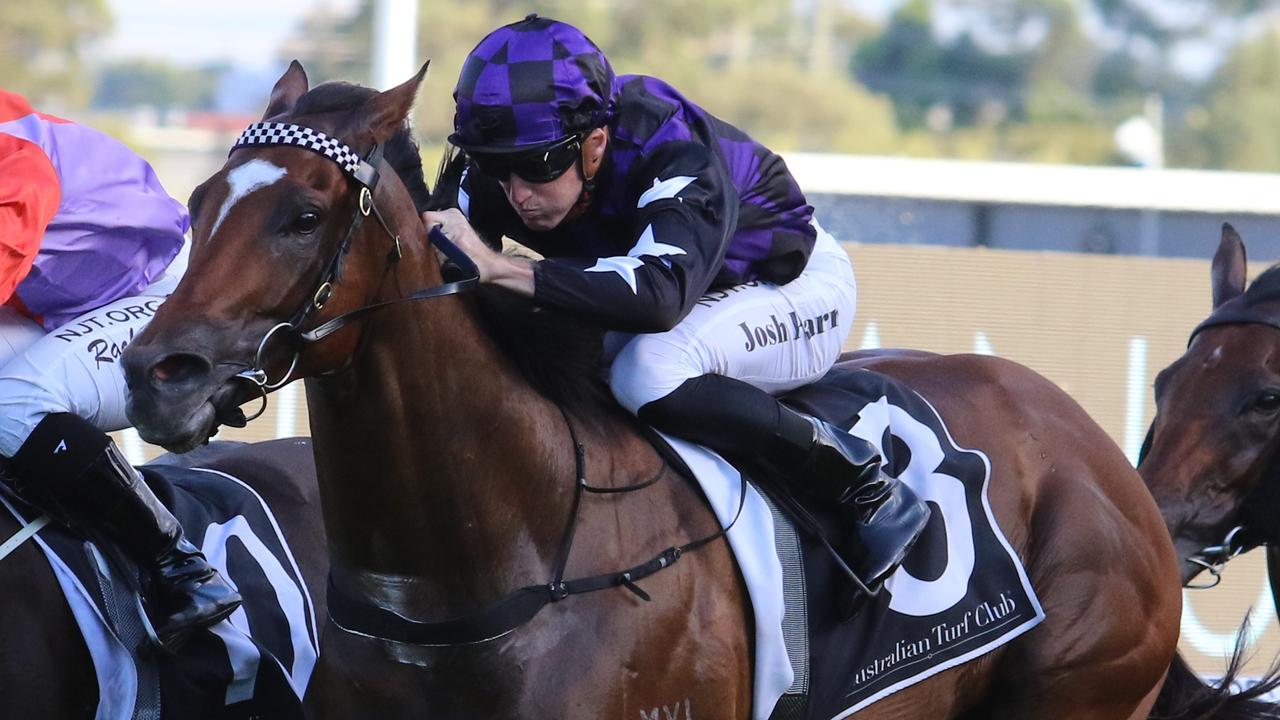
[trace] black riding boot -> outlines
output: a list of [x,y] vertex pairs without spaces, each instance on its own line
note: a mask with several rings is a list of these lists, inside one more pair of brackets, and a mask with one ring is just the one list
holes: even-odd
[[[803,452],[802,458],[792,472],[783,472],[805,493],[817,499],[832,502],[845,527],[844,537],[835,543],[835,548],[854,575],[874,593],[899,565],[925,528],[931,510],[907,485],[881,472],[882,458],[874,447],[864,440],[812,417],[787,410],[792,416],[783,425],[778,439],[792,450],[787,454],[796,458],[796,449]],[[807,432],[801,429],[799,418],[809,426]]]
[[640,407],[639,418],[661,430],[708,446],[737,461],[749,464],[763,459],[773,474],[781,475],[802,494],[835,507],[847,529],[835,548],[853,575],[874,592],[898,565],[925,527],[931,511],[905,484],[880,472],[881,458],[873,446],[849,433],[787,407],[766,392],[735,379],[719,375],[706,375],[688,380],[665,397]]
[[241,596],[230,587],[186,538],[176,518],[164,507],[109,437],[78,416],[62,413],[46,416],[13,458],[12,469],[20,485],[29,489],[36,498],[42,496],[76,522],[101,529],[147,570],[152,580],[147,612],[163,649],[174,652],[193,634],[227,618],[241,603]]

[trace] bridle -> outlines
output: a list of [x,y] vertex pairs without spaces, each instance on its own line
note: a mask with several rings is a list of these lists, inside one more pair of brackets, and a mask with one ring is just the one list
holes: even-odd
[[[465,275],[463,279],[419,290],[403,297],[366,305],[338,316],[307,331],[300,330],[313,313],[323,308],[332,296],[351,246],[365,218],[372,215],[394,244],[387,256],[387,265],[395,265],[402,257],[401,238],[389,226],[378,208],[374,197],[380,177],[379,167],[383,160],[383,146],[377,142],[364,158],[346,144],[319,131],[292,123],[262,122],[248,126],[228,154],[240,149],[258,146],[295,146],[313,151],[335,162],[351,180],[356,197],[356,207],[342,240],[335,250],[309,299],[288,321],[278,323],[267,331],[259,342],[252,365],[234,376],[251,382],[260,393],[261,405],[245,422],[257,418],[266,410],[268,392],[283,386],[291,380],[301,354],[307,345],[317,342],[354,322],[391,305],[455,294],[475,289],[479,282],[478,270],[472,261],[435,226],[428,231],[428,238]],[[271,381],[265,368],[265,356],[270,342],[278,337],[291,346],[293,353],[288,369],[280,379]]]

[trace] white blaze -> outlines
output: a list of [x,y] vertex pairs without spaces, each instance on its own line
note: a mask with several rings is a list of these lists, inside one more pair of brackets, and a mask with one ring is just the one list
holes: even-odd
[[215,235],[221,223],[234,205],[254,190],[274,183],[286,174],[286,170],[262,159],[254,159],[230,171],[227,177],[227,182],[230,190],[221,207],[208,238],[211,238]]

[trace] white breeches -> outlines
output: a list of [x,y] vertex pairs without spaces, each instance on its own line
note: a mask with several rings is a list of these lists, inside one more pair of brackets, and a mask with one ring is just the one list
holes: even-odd
[[647,403],[663,398],[687,380],[707,374],[726,375],[777,395],[823,377],[836,361],[851,330],[856,307],[856,285],[851,261],[837,241],[817,225],[818,240],[802,275],[782,286],[759,281],[708,292],[679,324],[665,332],[638,335],[610,333],[606,346],[622,346],[610,370],[610,386],[618,401],[634,414]]

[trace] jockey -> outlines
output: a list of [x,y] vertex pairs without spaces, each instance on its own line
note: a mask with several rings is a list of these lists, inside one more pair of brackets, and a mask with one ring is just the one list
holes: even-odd
[[[880,472],[881,459],[872,446],[849,433],[779,404],[774,395],[817,380],[833,366],[852,327],[856,293],[851,261],[833,238],[821,229],[782,159],[739,130],[707,113],[660,80],[643,76],[615,76],[606,57],[581,31],[570,25],[533,15],[488,34],[467,57],[455,90],[455,131],[448,139],[469,157],[455,209],[423,214],[428,227],[437,225],[476,262],[482,282],[496,284],[548,306],[593,318],[609,331],[605,346],[622,346],[610,368],[610,387],[621,405],[657,429],[709,447],[735,460],[761,459],[812,498],[831,502],[852,530],[837,547],[851,571],[874,588],[892,572],[923,529],[930,510],[907,486]],[[546,257],[537,263],[495,252],[505,234]]]
[[127,389],[119,361],[121,352],[178,282],[186,267],[188,216],[184,207],[164,191],[150,166],[122,144],[90,128],[34,111],[25,99],[0,88],[0,459],[6,478],[25,495],[70,520],[105,533],[149,571],[152,579],[148,610],[157,637],[166,649],[173,650],[193,632],[227,617],[241,600],[185,537],[177,520],[159,501],[105,432],[128,427],[125,412]]

